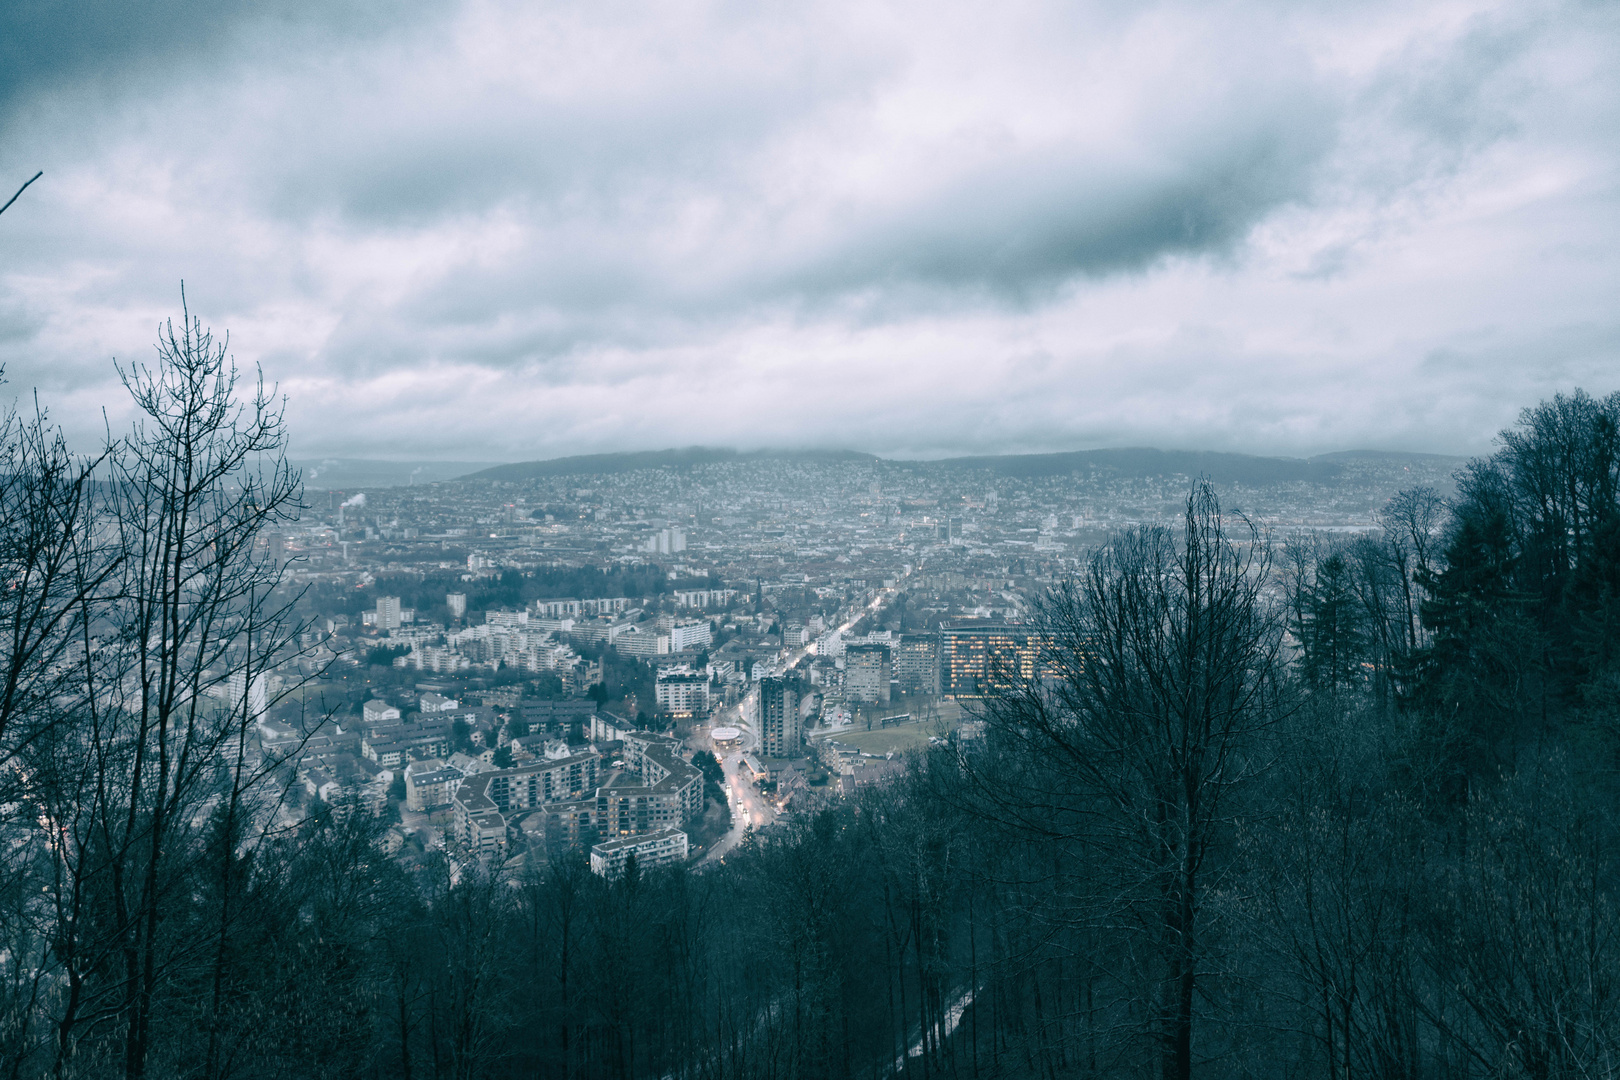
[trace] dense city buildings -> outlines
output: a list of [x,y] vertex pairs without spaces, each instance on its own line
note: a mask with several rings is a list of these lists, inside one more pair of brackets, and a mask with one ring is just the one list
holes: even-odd
[[[227,695],[256,718],[266,755],[285,756],[310,803],[382,807],[400,815],[404,850],[441,845],[457,860],[549,859],[570,851],[612,870],[633,849],[640,864],[701,853],[729,828],[756,827],[879,780],[904,764],[900,749],[963,733],[961,706],[1035,670],[1028,618],[1043,591],[1078,568],[1087,548],[1123,525],[1178,522],[1198,457],[1126,452],[953,463],[890,462],[862,455],[702,454],[674,466],[595,459],[589,468],[507,466],[463,480],[308,494],[309,510],[274,536],[309,621],[297,661],[228,683]],[[1349,456],[1329,464],[1233,458],[1225,489],[1232,506],[1269,531],[1373,528],[1378,507],[1401,486],[1446,480],[1446,461]],[[695,750],[735,754],[760,799],[752,815],[690,762]],[[313,674],[324,691],[284,700],[280,689]],[[305,733],[313,700],[339,703],[330,720]]]

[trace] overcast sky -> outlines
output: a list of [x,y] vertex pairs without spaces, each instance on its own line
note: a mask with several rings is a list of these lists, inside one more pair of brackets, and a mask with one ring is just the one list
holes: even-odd
[[76,434],[128,412],[112,361],[150,358],[158,320],[178,313],[182,278],[191,308],[288,394],[297,455],[507,460],[681,445],[836,446],[907,456],[1140,445],[1296,454],[1366,447],[1480,453],[1525,404],[1570,387],[1620,389],[1620,5],[1612,3],[980,2],[845,0],[619,3],[297,0],[239,3],[38,2],[0,7],[0,201],[37,169],[46,173],[0,220],[0,352],[13,392],[35,389]]

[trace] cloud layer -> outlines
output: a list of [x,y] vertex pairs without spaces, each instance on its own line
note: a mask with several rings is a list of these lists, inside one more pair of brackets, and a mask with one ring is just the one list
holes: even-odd
[[1307,5],[1271,3],[764,3],[275,3],[229,7],[165,0],[146,18],[45,4],[0,14],[0,179],[47,173],[0,221],[0,355],[14,388],[38,387],[68,427],[89,432],[124,409],[110,359],[143,356],[185,279],[190,306],[286,391],[301,453],[509,459],[687,444],[834,446],[923,455],[1134,444],[1295,453],[1369,446],[1476,452],[1523,406],[1558,388],[1620,386],[1616,167],[1620,162],[1620,8],[1557,2]]

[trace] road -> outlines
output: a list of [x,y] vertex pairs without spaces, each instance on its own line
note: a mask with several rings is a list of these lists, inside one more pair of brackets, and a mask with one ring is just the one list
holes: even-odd
[[702,866],[721,860],[744,839],[750,828],[770,824],[776,818],[776,811],[754,787],[742,762],[741,751],[723,756],[721,763],[730,789],[729,798],[732,815],[732,828],[715,843],[698,865]]
[[[754,786],[742,762],[743,754],[759,746],[759,734],[743,718],[759,691],[756,685],[737,703],[723,709],[713,717],[707,726],[693,735],[703,742],[714,727],[733,726],[742,732],[741,747],[723,756],[717,753],[731,791],[732,828],[715,843],[697,865],[701,867],[720,860],[743,840],[749,829],[770,825],[779,812]],[[878,613],[896,590],[883,587],[867,605],[837,628],[839,634],[846,633],[865,617]],[[787,654],[785,670],[792,671],[814,650],[812,644],[797,647]]]

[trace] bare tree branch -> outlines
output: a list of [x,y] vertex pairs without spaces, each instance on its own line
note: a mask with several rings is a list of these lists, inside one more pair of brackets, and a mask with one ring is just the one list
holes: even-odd
[[2,206],[0,206],[0,213],[4,213],[20,196],[26,188],[43,175],[42,169],[23,184],[11,198]]

